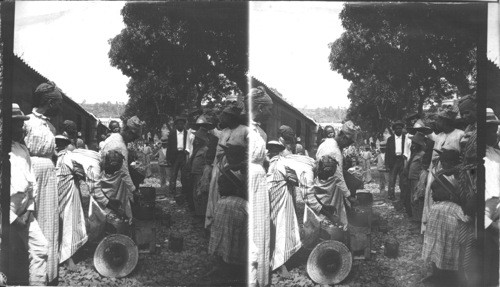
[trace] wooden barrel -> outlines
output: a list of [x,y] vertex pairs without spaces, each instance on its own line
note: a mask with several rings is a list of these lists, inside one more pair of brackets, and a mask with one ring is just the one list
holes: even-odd
[[172,251],[177,252],[181,252],[183,249],[183,237],[181,236],[174,235],[170,235],[169,240],[169,249]]
[[140,187],[139,192],[136,194],[135,199],[134,217],[141,220],[154,220],[155,205],[156,193],[156,189],[153,187]]
[[387,257],[391,258],[395,258],[398,257],[399,253],[399,242],[395,239],[390,239],[386,240],[384,245],[385,247],[384,255]]

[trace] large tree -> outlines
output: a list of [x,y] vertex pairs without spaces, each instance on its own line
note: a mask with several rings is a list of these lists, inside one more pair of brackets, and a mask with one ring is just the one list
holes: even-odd
[[348,95],[351,102],[347,118],[353,120],[366,129],[376,132],[382,132],[391,120],[401,119],[409,113],[417,111],[422,115],[424,104],[440,103],[443,99],[450,98],[455,94],[459,96],[475,93],[476,85],[476,60],[478,25],[481,21],[479,5],[379,4],[375,5],[359,4],[346,4],[340,15],[343,26],[346,30],[339,39],[330,44],[331,51],[329,59],[332,69],[342,74],[344,78],[352,82]]
[[120,69],[125,75],[130,77],[127,92],[130,97],[125,113],[126,117],[135,114],[146,121],[150,128],[158,129],[171,117],[184,112],[188,108],[199,107],[203,101],[217,102],[232,93],[241,94],[246,93],[247,88],[248,54],[248,3],[206,3],[157,2],[153,3],[127,3],[121,11],[126,28],[110,41],[111,47],[109,54],[112,65]]

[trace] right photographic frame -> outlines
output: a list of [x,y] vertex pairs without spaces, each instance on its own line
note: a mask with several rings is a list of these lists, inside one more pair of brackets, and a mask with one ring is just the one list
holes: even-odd
[[327,284],[346,286],[498,286],[499,260],[500,154],[498,120],[500,114],[499,15],[498,3],[399,3],[251,2],[249,20],[250,90],[248,97],[250,120],[249,149],[250,241],[249,284],[261,286],[309,286]]

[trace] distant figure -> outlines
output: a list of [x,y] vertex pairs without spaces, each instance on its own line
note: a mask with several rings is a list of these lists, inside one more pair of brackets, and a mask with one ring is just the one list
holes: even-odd
[[332,125],[327,125],[326,127],[325,125],[324,132],[324,138],[335,138],[335,130]]
[[82,137],[82,133],[80,132],[78,132],[78,137],[76,141],[76,147],[79,148],[84,149],[88,149],[88,147],[84,141]]
[[112,121],[111,120],[109,124],[109,128],[111,132],[112,133],[120,133],[121,129],[118,121],[113,120]]
[[401,174],[406,160],[407,160],[405,147],[407,146],[407,142],[406,134],[403,134],[404,123],[400,121],[396,121],[392,126],[394,134],[388,138],[386,146],[387,150],[386,149],[385,163],[386,167],[389,171],[389,176],[388,199],[391,200],[395,200],[395,190],[396,178],[400,176],[400,190],[403,191],[401,178]]
[[372,181],[371,170],[371,166],[372,154],[370,150],[370,146],[368,144],[365,148],[365,150],[361,152],[362,167],[364,172],[363,174],[364,180],[364,182],[369,183]]
[[104,144],[105,141],[107,137],[105,136],[107,135],[101,134],[100,137],[101,141],[99,143],[99,150],[101,150],[103,148]]
[[79,137],[76,141],[76,148],[83,149],[87,149],[87,147],[83,140],[80,138]]
[[296,154],[309,156],[308,152],[304,147],[302,144],[301,139],[300,137],[297,137],[296,149]]
[[172,167],[172,171],[169,186],[170,190],[173,195],[177,195],[176,192],[176,186],[177,176],[181,170],[181,179],[183,169],[187,161],[189,154],[187,147],[188,134],[185,128],[187,118],[179,116],[174,120],[175,127],[175,131],[171,132],[168,138],[167,160]]
[[379,185],[380,195],[385,196],[387,191],[386,190],[386,186],[388,179],[388,174],[387,170],[385,166],[385,157],[386,143],[381,141],[380,146],[380,152],[378,156],[377,157],[377,169],[379,173]]
[[161,147],[154,156],[158,155],[158,161],[160,177],[161,187],[165,187],[166,185],[167,171],[167,166],[168,166],[166,157],[167,153],[167,139],[162,137],[161,142]]

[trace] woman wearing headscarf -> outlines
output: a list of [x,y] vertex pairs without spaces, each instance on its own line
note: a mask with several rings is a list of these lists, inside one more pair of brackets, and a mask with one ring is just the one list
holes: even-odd
[[59,210],[57,184],[56,170],[52,158],[56,155],[55,144],[55,127],[49,122],[49,117],[57,116],[60,111],[63,102],[62,91],[52,82],[48,82],[39,85],[36,89],[33,96],[33,103],[34,107],[31,114],[28,115],[29,119],[24,124],[25,136],[24,140],[31,156],[31,161],[37,184],[37,190],[34,192],[36,204],[35,217],[39,223],[41,229],[48,242],[47,276],[49,284],[56,284],[58,279],[59,249],[58,239],[59,235]]
[[202,220],[205,216],[206,212],[206,206],[208,194],[203,195],[201,194],[197,194],[199,184],[203,174],[206,166],[212,164],[207,160],[208,144],[209,141],[208,136],[208,131],[204,128],[200,128],[193,133],[195,137],[193,141],[193,149],[191,157],[188,163],[189,168],[190,180],[191,184],[193,188],[192,193],[194,212],[196,216],[201,216]]
[[[464,136],[460,139],[461,161],[459,165],[459,174],[458,178],[459,184],[459,204],[467,216],[475,217],[476,209],[477,192],[476,188],[477,170],[476,152],[477,148],[477,109],[476,100],[473,95],[467,95],[459,99],[458,107],[460,112],[461,117],[467,125],[464,131]],[[476,221],[472,220],[465,224],[461,225],[460,236],[460,240],[464,249],[464,259],[464,272],[470,284],[475,285],[479,284],[480,279],[478,276],[479,272],[473,268],[474,264],[473,259],[477,259],[474,252],[475,238]]]
[[424,233],[426,229],[427,217],[433,202],[431,192],[431,185],[434,180],[432,173],[436,173],[441,169],[441,165],[439,162],[439,152],[443,149],[450,149],[460,151],[460,141],[464,135],[464,131],[453,128],[457,112],[450,109],[444,109],[438,113],[436,125],[441,132],[431,138],[435,142],[431,165],[430,165],[426,188],[423,213],[422,219],[421,232]]
[[220,170],[226,166],[225,152],[219,145],[238,145],[247,146],[248,138],[248,127],[240,124],[239,117],[241,112],[240,108],[233,106],[228,106],[223,111],[220,117],[220,127],[224,129],[220,134],[212,171],[205,221],[205,228],[210,228],[213,221],[213,217],[215,212],[215,207],[217,202],[220,197],[217,191],[218,189],[218,179],[220,176]]
[[[271,158],[267,175],[267,181],[269,188],[270,205],[271,215],[271,234],[273,238],[271,246],[272,253],[271,260],[271,271],[280,268],[281,275],[285,277],[289,276],[288,272],[284,264],[295,253],[302,247],[298,222],[295,209],[295,186],[298,186],[298,179],[296,174],[287,166],[285,157],[292,152],[287,147],[279,154]],[[272,144],[271,141],[268,145]]]
[[228,165],[221,170],[221,175],[218,180],[220,198],[215,209],[214,220],[210,236],[209,247],[209,254],[216,256],[217,261],[216,266],[211,273],[218,271],[228,273],[245,273],[248,261],[248,191],[247,184],[248,166],[247,147],[230,145],[221,147],[225,150]]
[[458,174],[459,152],[455,150],[442,149],[439,153],[439,158],[442,168],[438,173],[432,173],[434,180],[431,185],[432,197],[434,202],[429,211],[426,231],[424,235],[424,241],[422,251],[422,257],[427,262],[431,262],[433,267],[433,274],[425,279],[425,281],[443,284],[446,282],[452,286],[459,286],[459,280],[463,280],[463,275],[456,271],[463,270],[463,244],[459,239],[460,226],[469,221],[470,217],[466,216],[458,204],[458,182],[457,178]]
[[262,86],[250,90],[248,97],[250,98],[248,102],[251,106],[250,108],[252,119],[250,123],[249,140],[249,191],[251,215],[250,222],[250,244],[255,246],[256,258],[252,258],[251,267],[251,273],[250,284],[261,286],[266,286],[270,284],[270,208],[269,190],[266,178],[266,172],[264,168],[264,163],[266,159],[266,148],[267,136],[260,126],[260,124],[266,122],[271,115],[271,111],[273,103],[270,97]]
[[87,242],[88,238],[85,223],[85,219],[81,199],[81,195],[79,187],[79,181],[85,177],[85,174],[82,165],[73,160],[71,151],[67,149],[71,143],[71,139],[59,134],[56,138],[56,143],[58,154],[58,159],[56,165],[56,172],[58,179],[59,203],[61,239],[59,253],[59,263],[66,262],[70,270],[74,270],[76,266],[71,258],[77,250],[83,246]]

